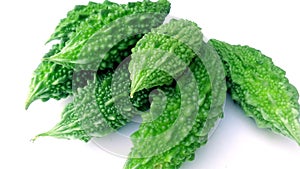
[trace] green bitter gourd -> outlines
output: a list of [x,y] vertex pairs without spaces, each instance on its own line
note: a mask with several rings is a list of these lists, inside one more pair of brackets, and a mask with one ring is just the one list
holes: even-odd
[[109,71],[108,72],[99,74],[95,80],[90,82],[87,86],[78,89],[78,91],[74,96],[73,101],[66,106],[62,113],[60,122],[55,125],[52,129],[47,132],[37,135],[33,140],[33,141],[42,136],[50,136],[58,138],[71,139],[79,139],[87,142],[93,137],[101,137],[117,130],[125,125],[134,115],[139,114],[140,111],[145,111],[149,107],[149,103],[148,99],[149,91],[145,90],[139,92],[132,98],[129,97],[130,86],[130,82],[128,68],[128,60],[125,60],[119,68],[115,72]]
[[96,14],[107,6],[118,6],[118,4],[106,0],[102,3],[89,2],[87,5],[76,5],[73,10],[69,11],[66,18],[61,19],[59,23],[56,27],[54,33],[52,33],[52,34],[47,42],[47,43],[52,41],[55,40],[59,40],[66,41],[75,33],[78,26],[92,15]]
[[[127,49],[128,41],[130,42],[132,36],[144,34],[148,32],[153,28],[161,25],[168,14],[170,10],[170,3],[166,0],[159,0],[155,3],[147,0],[141,2],[131,2],[127,4],[122,4],[115,8],[107,8],[96,14],[90,17],[82,24],[78,28],[80,31],[72,36],[71,41],[63,48],[61,52],[54,55],[46,59],[69,67],[74,68],[83,64],[88,64],[93,63],[94,68],[89,67],[79,68],[80,69],[95,69],[103,62],[110,61],[115,58],[108,57],[108,51],[118,43],[118,48],[112,52],[117,55],[119,49],[120,50]],[[96,61],[98,63],[94,66],[95,62]]]
[[[137,168],[146,169],[150,168],[161,169],[172,169],[179,168],[185,161],[194,159],[196,149],[203,145],[207,142],[209,134],[218,119],[223,116],[223,109],[224,101],[226,96],[225,75],[223,71],[222,64],[217,55],[208,45],[204,44],[202,48],[202,54],[207,56],[205,59],[195,58],[189,67],[196,80],[197,90],[190,86],[191,82],[190,78],[187,78],[185,74],[178,79],[182,84],[184,91],[177,86],[176,88],[162,87],[161,89],[164,93],[165,97],[161,97],[159,94],[152,96],[153,101],[150,108],[150,114],[142,114],[142,118],[148,122],[143,123],[138,130],[131,136],[134,146],[124,168],[129,169]],[[176,123],[180,123],[181,127],[169,133],[169,131]],[[184,105],[194,105],[198,106],[198,110],[189,108],[183,109]],[[158,135],[162,135],[159,141],[150,142]],[[198,96],[198,100],[193,101],[193,92]],[[162,113],[157,115],[161,110],[165,106]],[[184,136],[178,140],[178,135]],[[191,126],[188,131],[186,126]],[[166,144],[170,146],[162,146]],[[192,114],[195,114],[194,118]]]
[[178,77],[186,68],[194,57],[198,55],[202,42],[202,36],[201,29],[193,22],[181,19],[179,20],[172,19],[170,22],[154,29],[143,37],[132,50],[133,53],[129,68],[131,75],[132,84],[131,89],[131,94],[133,94],[137,91],[147,88],[164,85],[172,82],[172,79]]
[[[143,2],[130,3],[126,5],[121,5],[108,1],[104,1],[103,4],[96,4],[91,2],[86,6],[76,6],[74,10],[69,12],[66,18],[61,21],[52,35],[49,41],[56,39],[57,40],[62,40],[60,44],[55,45],[53,49],[45,56],[42,62],[35,71],[30,86],[30,92],[25,104],[26,110],[32,102],[39,99],[46,101],[52,98],[59,100],[73,94],[72,88],[73,89],[84,86],[96,70],[82,70],[74,72],[73,68],[67,67],[48,60],[51,57],[63,53],[68,50],[72,52],[75,51],[71,46],[71,45],[82,47],[82,41],[86,41],[99,29],[104,26],[110,28],[108,23],[112,20],[123,15],[118,16],[119,9],[123,9],[127,15],[128,14],[153,12],[157,9],[163,12],[162,16],[154,20],[149,24],[142,24],[139,34],[133,34],[114,45],[106,40],[109,50],[105,51],[105,56],[97,67],[101,70],[104,70],[108,68],[115,68],[116,64],[121,62],[126,57],[131,54],[131,49],[142,36],[142,34],[159,25],[162,23],[164,18],[168,13],[170,9],[170,5],[166,0],[161,0],[159,3]],[[101,46],[99,41],[95,46]],[[142,10],[138,9],[143,6]],[[103,34],[104,38],[107,34]]]
[[[72,90],[73,70],[64,66],[48,61],[42,61],[38,66],[36,70],[34,71],[30,86],[30,90],[25,106],[26,110],[30,105],[30,104],[36,100],[40,99],[45,102],[51,98],[59,100],[59,99],[64,98],[72,94]],[[62,19],[58,25],[48,41],[49,42],[53,40],[59,40],[60,43],[53,45],[49,52],[45,54],[43,58],[47,58],[60,52],[61,50],[66,44],[70,39],[71,35],[75,33],[79,25],[95,11],[98,11],[106,5],[97,4],[90,2],[87,6],[83,5],[77,5],[73,10],[69,11],[66,18]],[[85,78],[85,74],[82,74],[82,72],[76,72],[77,80],[81,73],[83,79],[77,81],[82,83]],[[104,4],[109,3],[110,2],[104,2]],[[93,73],[89,73],[90,76]],[[75,85],[78,86],[78,84]]]
[[217,40],[213,39],[209,41],[214,47],[219,54],[225,66],[227,77],[227,84],[233,100],[240,104],[242,108],[248,116],[252,117],[260,128],[268,128],[277,133],[282,134],[294,140],[300,145],[300,124],[299,119],[300,111],[300,107],[298,102],[299,96],[297,89],[291,84],[285,76],[285,71],[274,65],[271,58],[267,57],[258,50],[248,46],[233,45]]

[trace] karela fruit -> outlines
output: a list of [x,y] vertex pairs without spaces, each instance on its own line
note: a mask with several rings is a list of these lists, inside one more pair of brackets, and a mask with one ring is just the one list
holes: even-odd
[[[56,39],[61,41],[60,44],[54,45],[52,50],[46,54],[43,61],[34,72],[31,82],[29,95],[26,101],[26,110],[32,102],[39,99],[46,101],[52,98],[59,100],[73,94],[77,87],[86,85],[86,81],[98,70],[112,69],[126,57],[131,54],[131,49],[142,36],[143,34],[148,32],[151,28],[159,26],[163,22],[164,18],[168,13],[170,9],[170,5],[168,1],[162,0],[156,3],[147,1],[141,2],[129,3],[125,5],[121,5],[105,0],[102,5],[90,2],[87,6],[76,6],[74,10],[70,11],[65,19],[62,19],[49,41]],[[91,39],[86,47],[87,48],[94,44],[93,50],[97,46],[101,46],[97,54],[104,53],[102,60],[94,55],[92,61],[96,59],[94,68],[86,68],[75,71],[73,70],[76,68],[54,62],[50,58],[59,55],[67,56],[64,54],[70,52],[72,53],[71,59],[76,49],[82,48],[84,43]],[[104,31],[112,30],[117,27],[123,26],[123,33],[120,37],[127,36],[120,41],[111,42],[107,37],[111,37],[112,34]],[[129,22],[140,20],[137,24],[139,27],[138,32],[130,32],[131,29],[122,25],[134,24]],[[148,23],[148,20],[144,18],[143,24],[140,23],[143,13],[154,20]],[[131,15],[137,14],[133,20],[125,20],[124,16]],[[102,42],[95,41],[90,37],[98,38],[102,38]],[[150,16],[155,10],[162,11]],[[112,20],[116,20],[120,17],[118,22],[112,22]],[[78,57],[79,53],[78,49],[76,55],[73,56]],[[95,53],[89,50],[90,55]],[[121,8],[123,13],[119,15]],[[112,38],[116,40],[117,35]],[[85,61],[87,57],[83,56]],[[123,23],[127,21],[129,23]],[[157,15],[158,17],[154,19]],[[99,32],[95,34],[98,30]]]
[[[72,87],[73,73],[74,73],[73,69],[68,68],[64,66],[48,61],[42,61],[38,66],[36,70],[34,71],[30,86],[30,91],[28,97],[26,101],[25,108],[27,109],[33,101],[40,99],[43,101],[47,101],[51,98],[59,100],[59,99],[64,98],[72,94]],[[53,40],[60,40],[60,43],[53,45],[49,52],[45,54],[43,58],[47,58],[60,52],[61,50],[66,44],[70,39],[71,35],[75,33],[79,25],[88,17],[95,11],[99,11],[103,6],[103,5],[90,2],[87,6],[83,5],[77,5],[73,10],[69,11],[66,18],[62,19],[58,25],[48,41],[49,42]],[[84,79],[90,79],[89,76],[85,78],[85,74],[82,74],[82,79],[78,81],[78,83],[85,83]],[[76,78],[78,79],[82,72],[76,72]],[[105,2],[105,4],[109,2]],[[78,84],[75,85],[78,86]]]
[[183,71],[187,68],[193,58],[199,54],[202,42],[202,36],[201,29],[193,22],[186,20],[178,20],[172,19],[170,22],[154,29],[143,37],[132,50],[132,59],[130,63],[129,70],[131,74],[131,78],[132,82],[131,87],[131,94],[133,94],[137,91],[144,89],[150,88],[155,86],[159,86],[171,83],[173,79],[181,75]]
[[208,42],[213,45],[216,50],[219,54],[225,66],[227,78],[227,85],[233,100],[240,104],[246,115],[252,117],[260,128],[268,128],[277,133],[282,134],[294,140],[300,145],[300,124],[299,119],[300,111],[300,107],[298,102],[299,96],[297,89],[291,84],[285,76],[285,71],[275,65],[270,58],[260,52],[260,51],[248,46],[233,45],[217,40],[213,39]]
[[37,135],[34,140],[41,136],[49,136],[67,139],[79,139],[87,142],[93,137],[101,137],[117,130],[129,122],[133,116],[148,109],[150,105],[148,100],[149,90],[144,90],[139,92],[132,98],[129,97],[130,87],[130,82],[128,68],[128,60],[125,60],[119,68],[115,72],[111,71],[97,75],[97,78],[84,87],[78,89],[78,92],[74,96],[73,101],[66,106],[62,113],[60,122],[53,127],[50,131]]
[[[96,14],[106,7],[107,6],[118,6],[118,4],[106,0],[102,3],[89,2],[87,5],[76,5],[73,10],[69,11],[66,18],[61,19],[59,23],[56,27],[54,32],[51,36],[47,42],[50,42],[54,40],[59,40],[66,41],[71,37],[72,37],[79,25],[87,19],[92,15]],[[67,34],[65,33],[68,32]]]
[[[122,4],[116,7],[111,7],[109,6],[89,18],[78,27],[79,31],[71,37],[71,41],[63,48],[61,52],[54,55],[46,59],[75,69],[77,66],[79,70],[86,69],[96,69],[104,63],[101,62],[111,62],[116,59],[111,57],[133,44],[127,42],[131,42],[132,36],[141,35],[147,33],[153,28],[161,25],[168,14],[170,10],[170,3],[166,0],[158,0],[156,3],[146,0],[141,2],[131,2],[127,4]],[[117,48],[109,52],[111,48],[117,45]],[[85,65],[84,68],[80,66]]]
[[[193,160],[196,149],[203,145],[207,142],[209,133],[215,124],[217,120],[223,116],[223,107],[226,95],[225,76],[222,64],[217,55],[210,47],[205,44],[202,48],[202,56],[207,55],[206,59],[195,58],[189,67],[190,71],[195,79],[195,83],[186,72],[178,79],[176,88],[166,87],[160,87],[160,90],[163,91],[164,97],[160,96],[163,94],[151,95],[152,99],[150,110],[150,114],[145,113],[142,116],[146,122],[142,123],[139,129],[131,137],[134,146],[126,163],[124,168],[129,169],[137,168],[146,169],[150,168],[161,169],[175,169],[180,167],[186,160]],[[191,84],[196,83],[196,88]]]

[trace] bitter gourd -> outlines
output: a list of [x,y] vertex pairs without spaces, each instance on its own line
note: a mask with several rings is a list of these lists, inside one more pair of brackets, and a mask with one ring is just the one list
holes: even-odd
[[297,89],[291,84],[285,76],[285,71],[275,65],[270,58],[260,52],[260,51],[248,46],[233,45],[213,39],[209,41],[214,47],[219,54],[225,66],[227,75],[227,84],[233,100],[240,104],[246,115],[252,117],[260,128],[268,128],[277,133],[282,134],[294,140],[300,145],[300,124],[299,119],[300,111],[300,107],[298,102],[299,96]]
[[62,113],[60,122],[49,131],[38,135],[32,140],[34,140],[41,136],[49,136],[68,139],[79,139],[87,142],[93,137],[101,137],[117,130],[126,124],[134,115],[139,114],[140,111],[145,111],[149,106],[148,98],[149,92],[148,90],[141,91],[132,98],[129,97],[130,86],[130,82],[128,68],[128,60],[125,60],[119,68],[115,72],[109,71],[108,72],[99,74],[96,79],[83,88],[79,88],[77,93],[74,96],[74,100],[66,106]]
[[[57,64],[53,62],[47,61],[42,61],[38,66],[36,70],[34,71],[30,86],[30,91],[28,97],[26,101],[25,108],[27,109],[33,101],[40,99],[43,101],[47,101],[51,98],[59,100],[59,99],[64,98],[72,94],[72,83],[74,70]],[[69,11],[66,18],[62,19],[58,25],[48,41],[49,42],[53,40],[60,40],[60,43],[53,45],[49,52],[45,54],[43,58],[47,58],[60,52],[61,50],[66,44],[70,39],[71,35],[76,32],[76,29],[80,24],[84,20],[96,11],[100,10],[103,4],[98,4],[90,2],[87,6],[83,5],[77,5],[73,10]],[[82,74],[82,72],[76,72],[77,79],[81,75],[82,79],[77,82],[84,83],[84,79],[89,79],[89,77],[85,78],[85,74]],[[74,85],[79,86],[79,83]],[[89,73],[90,76],[93,73]]]
[[[26,110],[32,102],[39,99],[46,101],[52,98],[59,100],[73,94],[78,86],[84,86],[86,83],[94,73],[98,69],[103,70],[110,68],[115,68],[116,64],[120,63],[123,59],[131,54],[131,49],[142,36],[142,34],[159,25],[163,22],[164,18],[168,13],[170,9],[170,3],[164,0],[160,0],[158,3],[147,2],[149,1],[142,2],[130,3],[126,5],[120,5],[109,1],[105,1],[101,4],[90,3],[86,6],[77,6],[73,11],[69,12],[67,17],[61,21],[52,35],[50,41],[54,39],[61,40],[61,43],[54,46],[53,50],[46,54],[42,62],[35,71],[31,82],[29,95],[25,106]],[[102,27],[107,28],[104,30],[110,29],[110,26],[116,26],[116,25],[124,27],[123,32],[128,37],[114,43],[107,40],[106,36],[110,36],[113,35],[109,33],[99,32],[94,38],[104,37],[104,42],[95,42],[88,41],[95,46],[102,46],[104,43],[107,50],[99,51],[105,54],[102,60],[96,61],[97,68],[91,71],[89,68],[79,70],[74,72],[74,68],[52,62],[49,58],[53,57],[66,51],[75,52],[76,50],[69,46],[75,45],[77,49],[82,47],[82,43],[87,41],[96,31]],[[143,24],[137,22],[139,26],[138,32],[130,33],[127,28],[122,25],[134,24],[132,23],[123,23],[127,21],[130,22],[135,20],[123,20],[114,24],[108,24],[114,19],[127,15],[139,14],[139,18],[135,15],[134,19],[140,19],[144,12],[149,17],[149,13],[154,12],[155,10],[163,12],[156,15],[153,15],[149,18],[160,16],[148,23],[148,20],[144,20]],[[120,9],[123,9],[123,15],[119,15]],[[88,54],[94,54],[91,50]]]
[[[69,11],[66,18],[60,20],[59,24],[56,26],[55,30],[52,34],[47,42],[47,43],[52,41],[55,40],[68,41],[70,37],[72,37],[79,25],[87,19],[92,15],[96,14],[107,6],[118,6],[118,4],[106,0],[102,3],[89,2],[87,5],[76,5],[73,10]],[[68,32],[67,34],[65,33]]]
[[131,37],[137,35],[144,34],[150,31],[152,27],[156,27],[163,23],[166,16],[170,10],[170,3],[166,0],[158,0],[156,3],[146,0],[142,2],[131,2],[127,4],[123,4],[116,7],[111,7],[109,6],[98,13],[90,17],[78,27],[81,31],[72,36],[71,41],[63,48],[61,52],[45,59],[73,68],[80,65],[93,63],[93,68],[90,66],[78,69],[96,69],[99,63],[101,67],[102,62],[110,62],[115,58],[108,57],[108,51],[114,46],[118,44],[118,48],[117,48],[111,52],[115,54],[122,50],[126,49],[130,45]]
[[[141,124],[140,128],[131,137],[132,141],[134,145],[124,168],[129,169],[137,168],[146,169],[150,168],[161,169],[175,169],[180,167],[182,163],[188,160],[193,160],[196,149],[203,145],[207,142],[209,133],[217,120],[221,118],[223,114],[223,106],[226,94],[226,87],[224,81],[225,76],[221,62],[216,54],[211,50],[213,49],[205,44],[202,48],[202,56],[206,54],[207,58],[202,60],[198,56],[194,59],[189,68],[196,79],[197,90],[190,84],[193,83],[186,73],[178,79],[177,84],[181,83],[181,87],[172,88],[168,87],[160,87],[166,97],[161,97],[160,94],[152,96],[153,101],[150,108],[150,114],[143,114],[142,116],[147,122]],[[189,106],[196,105],[199,109],[194,109]],[[193,100],[194,94],[198,95],[198,99]],[[156,113],[160,113],[163,107],[166,107],[160,115]],[[181,126],[175,130],[174,125]],[[161,138],[158,140],[153,140],[157,137]],[[189,105],[187,109],[183,107]]]
[[178,77],[186,68],[194,57],[198,55],[202,42],[202,36],[201,29],[194,23],[190,21],[181,19],[179,20],[172,19],[170,22],[152,30],[152,31],[144,36],[133,49],[132,59],[129,68],[131,75],[132,84],[131,89],[131,94],[133,94],[141,89],[164,85],[172,82],[172,79]]

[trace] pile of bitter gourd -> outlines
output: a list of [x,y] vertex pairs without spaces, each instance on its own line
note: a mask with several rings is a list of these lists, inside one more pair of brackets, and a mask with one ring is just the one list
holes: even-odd
[[259,127],[266,128],[291,138],[300,144],[300,131],[298,93],[296,88],[290,84],[283,70],[273,64],[272,60],[257,50],[248,46],[233,45],[217,40],[212,39],[207,42],[203,41],[203,35],[199,26],[194,22],[182,19],[172,19],[167,23],[163,23],[171,8],[168,0],[133,2],[126,4],[118,4],[106,0],[102,3],[91,2],[86,5],[79,5],[67,13],[66,18],[62,19],[47,42],[57,42],[44,57],[34,72],[26,105],[26,110],[31,103],[37,100],[61,99],[69,96],[73,97],[72,103],[67,104],[61,115],[61,120],[51,130],[37,135],[34,140],[41,136],[49,136],[68,139],[79,139],[87,142],[94,137],[101,137],[117,131],[128,123],[136,116],[140,115],[143,121],[138,130],[131,135],[133,145],[124,168],[158,169],[179,168],[183,162],[194,159],[196,149],[202,146],[208,141],[208,137],[216,122],[223,117],[223,108],[227,90],[232,98],[240,105],[247,115],[254,119]]

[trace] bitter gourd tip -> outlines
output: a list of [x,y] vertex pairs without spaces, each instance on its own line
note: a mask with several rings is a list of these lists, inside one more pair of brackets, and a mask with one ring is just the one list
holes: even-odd
[[28,109],[30,105],[33,101],[32,100],[30,96],[26,101],[25,104],[25,110],[29,110]]
[[35,136],[31,139],[30,140],[33,144],[39,137],[43,136],[47,136],[50,135],[46,132],[47,133],[42,133]]
[[132,59],[129,66],[129,71],[131,74],[131,92],[137,91],[167,84],[171,84],[174,78],[178,78],[184,71],[191,61],[196,56],[202,45],[202,36],[201,29],[193,22],[181,19],[182,20],[172,20],[168,23],[154,29],[143,37],[132,50]]
[[54,40],[56,40],[54,36],[52,34],[51,37],[46,41],[44,45],[46,45],[50,42]]
[[130,98],[133,98],[134,92],[131,92],[130,94]]
[[130,94],[130,98],[133,98],[134,94],[137,92],[136,88],[132,89],[131,88]]
[[25,110],[29,110],[28,109],[32,103],[36,100],[38,100],[36,98],[37,92],[36,91],[38,90],[34,90],[34,91],[29,92],[28,96],[25,102]]
[[54,129],[54,128],[46,132],[35,135],[32,139],[29,140],[34,143],[37,139],[43,136],[51,136],[51,131],[55,130]]

